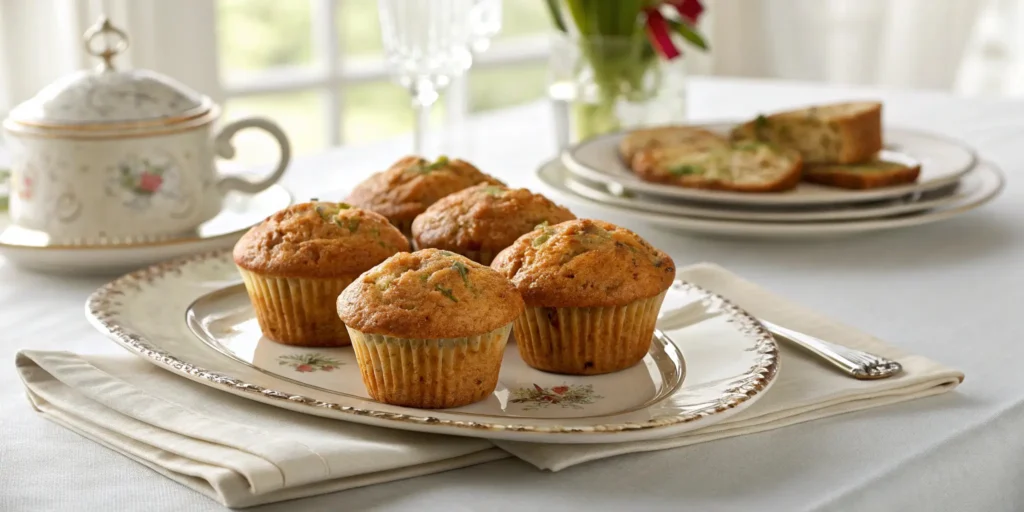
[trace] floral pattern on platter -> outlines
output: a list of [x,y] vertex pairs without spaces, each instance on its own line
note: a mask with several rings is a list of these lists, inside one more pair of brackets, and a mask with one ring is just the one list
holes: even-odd
[[296,372],[306,373],[318,371],[332,371],[345,364],[335,359],[319,353],[310,353],[308,354],[294,354],[278,356],[278,361],[279,365],[292,367]]
[[593,385],[567,384],[546,388],[534,383],[532,387],[525,387],[512,390],[509,403],[524,404],[523,410],[533,410],[546,408],[552,405],[557,405],[563,408],[583,409],[583,405],[593,404],[597,400],[605,397],[594,393]]

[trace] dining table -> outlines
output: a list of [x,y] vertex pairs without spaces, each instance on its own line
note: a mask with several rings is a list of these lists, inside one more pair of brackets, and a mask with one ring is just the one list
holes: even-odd
[[[995,201],[969,213],[932,224],[858,235],[805,240],[725,238],[670,232],[568,197],[551,197],[583,217],[598,218],[630,228],[670,254],[679,267],[710,261],[766,288],[899,347],[963,371],[965,380],[954,392],[681,448],[625,455],[551,472],[509,458],[455,470],[252,508],[261,511],[394,510],[399,511],[556,510],[1005,511],[1024,510],[1024,383],[1019,377],[1024,359],[1024,144],[1024,101],[1011,98],[958,96],[944,91],[890,89],[762,79],[691,77],[687,80],[685,118],[692,121],[744,119],[765,112],[818,102],[870,99],[882,101],[884,125],[924,130],[963,141],[1007,174],[1006,189]],[[23,270],[0,258],[0,511],[144,510],[148,512],[225,510],[221,505],[130,459],[44,419],[32,409],[15,369],[15,352],[24,349],[69,351],[82,354],[127,353],[88,324],[83,306],[87,296],[111,277],[52,275]],[[558,156],[554,108],[545,100],[477,114],[467,121],[460,157],[513,186],[547,193],[534,173],[540,164]],[[340,193],[411,151],[410,136],[337,148],[295,158],[282,182],[298,201]]]

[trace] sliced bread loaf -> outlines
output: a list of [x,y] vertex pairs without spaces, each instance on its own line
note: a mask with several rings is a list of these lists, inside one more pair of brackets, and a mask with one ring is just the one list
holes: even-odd
[[911,165],[881,160],[876,160],[858,164],[830,164],[808,165],[804,167],[803,181],[825,185],[850,189],[870,189],[911,183],[917,180],[920,173],[920,165]]
[[630,132],[622,139],[619,145],[619,152],[624,162],[631,162],[636,154],[643,150],[659,147],[676,146],[698,149],[703,148],[727,146],[729,141],[727,137],[721,135],[699,127],[678,125],[638,129]]
[[798,184],[801,176],[802,161],[798,152],[769,144],[753,141],[744,141],[719,147],[696,150],[690,147],[668,146],[645,149],[635,155],[632,162],[632,169],[642,180],[684,187],[744,192],[774,192],[792,189]]
[[772,143],[799,151],[806,164],[826,163],[853,163],[871,160],[882,147],[882,104],[875,102],[849,102],[817,106],[759,116],[755,119],[734,128],[731,135],[734,140],[756,140]]

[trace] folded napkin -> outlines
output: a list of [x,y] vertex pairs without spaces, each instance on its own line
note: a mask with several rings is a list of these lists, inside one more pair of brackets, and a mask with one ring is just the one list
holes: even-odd
[[681,270],[678,277],[727,297],[756,316],[832,341],[900,360],[905,371],[897,377],[875,381],[853,380],[783,342],[777,381],[761,400],[727,421],[682,436],[652,441],[590,445],[560,445],[497,441],[416,433],[361,425],[300,414],[230,395],[176,376],[133,356],[81,356],[65,352],[21,351],[15,361],[32,405],[45,417],[129,457],[178,482],[234,508],[303,497],[448,470],[512,456],[543,469],[557,471],[580,463],[627,453],[666,449],[768,430],[828,416],[942,393],[957,387],[964,374],[917,355],[906,353],[852,328],[837,323],[779,297],[716,266],[704,263]]

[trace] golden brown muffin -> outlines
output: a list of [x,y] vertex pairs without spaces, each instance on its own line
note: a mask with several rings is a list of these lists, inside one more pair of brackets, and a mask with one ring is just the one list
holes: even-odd
[[396,254],[363,274],[344,290],[337,300],[337,314],[347,325],[366,388],[373,399],[390,404],[428,408],[458,407],[484,399],[495,389],[504,349],[514,321],[523,311],[524,303],[511,283],[492,269],[449,251],[426,249],[417,252]]
[[504,186],[502,182],[484,173],[469,163],[459,159],[451,160],[443,156],[432,162],[417,156],[405,156],[385,171],[376,173],[355,187],[346,200],[354,206],[374,211],[383,215],[406,235],[411,235],[411,225],[416,216],[422,213],[431,205],[447,195],[480,183]]
[[416,218],[412,226],[412,236],[416,248],[438,248],[458,253],[487,266],[497,253],[509,246],[522,235],[545,223],[552,225],[576,218],[569,210],[540,195],[523,188],[513,189],[497,185],[480,184],[455,193],[441,199]]
[[334,304],[341,291],[363,272],[397,252],[410,250],[407,239],[381,215],[344,204],[317,201],[298,204],[277,212],[249,230],[236,244],[233,251],[234,261],[241,274],[265,337],[284,344],[308,346],[341,346],[349,344],[348,333],[335,312]]
[[517,348],[525,362],[536,369],[567,374],[601,374],[625,369],[639,362],[647,353],[661,304],[675,277],[675,264],[671,258],[629,230],[599,220],[579,219],[540,228],[524,235],[494,259],[492,267],[511,280],[526,302],[526,311],[515,322]]

